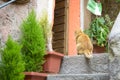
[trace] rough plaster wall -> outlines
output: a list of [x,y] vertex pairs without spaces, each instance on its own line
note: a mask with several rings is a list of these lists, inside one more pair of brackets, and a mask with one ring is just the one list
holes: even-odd
[[[15,4],[11,4],[1,9],[0,10],[0,36],[1,44],[4,45],[5,41],[6,41],[9,34],[15,39],[13,40],[17,40],[19,39],[20,29],[19,30],[20,25],[22,22],[27,16],[29,12],[33,9],[35,9],[37,13],[37,17],[38,16],[40,17],[43,10],[46,9],[47,9],[47,0],[31,0],[29,3],[20,5]],[[0,4],[5,3],[1,0],[0,0]]]
[[[53,22],[52,18],[54,15],[52,11],[54,11],[54,0],[31,0],[29,3],[20,5],[12,4],[9,5],[1,9],[0,10],[0,38],[3,45],[6,40],[8,35],[8,34],[12,35],[12,37],[16,40],[20,39],[19,38],[19,34],[20,32],[19,27],[21,23],[27,16],[29,12],[33,9],[37,10],[36,11],[37,16],[38,20],[39,20],[41,16],[42,16],[44,11],[49,12],[48,18],[49,16],[50,20],[50,24],[51,23]],[[0,0],[0,4],[5,3],[1,0]]]

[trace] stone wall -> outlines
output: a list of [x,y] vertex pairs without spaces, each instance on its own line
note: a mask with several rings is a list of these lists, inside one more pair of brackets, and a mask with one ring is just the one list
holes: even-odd
[[[3,45],[6,40],[8,35],[11,35],[16,41],[19,37],[19,33],[20,33],[19,29],[20,25],[24,18],[25,19],[27,16],[29,11],[30,12],[32,8],[36,8],[36,0],[32,0],[28,3],[23,5],[22,3],[22,5],[12,4],[9,5],[1,9],[0,10],[0,31],[1,41]],[[5,3],[1,0],[0,3],[1,4]]]
[[[120,2],[116,2],[116,0],[100,0],[102,4],[102,16],[106,16],[104,15],[108,14],[112,22],[113,21],[117,18],[117,16],[120,10]],[[96,16],[92,14],[92,21]]]
[[111,20],[115,20],[120,10],[120,3],[116,2],[116,0],[101,0],[103,7],[103,15],[108,14],[110,16]]
[[[1,10],[0,8],[0,40],[2,45],[4,45],[4,44],[7,39],[8,35],[10,35],[15,39],[13,40],[18,40],[20,35],[20,30],[19,28],[22,22],[27,16],[29,12],[33,9],[36,11],[37,15],[37,18],[39,15],[39,17],[43,14],[41,14],[43,10],[47,9],[48,2],[47,1],[49,0],[31,0],[29,3],[25,4],[10,4],[5,7],[4,6]],[[4,2],[1,0],[0,0],[0,4],[6,3]]]

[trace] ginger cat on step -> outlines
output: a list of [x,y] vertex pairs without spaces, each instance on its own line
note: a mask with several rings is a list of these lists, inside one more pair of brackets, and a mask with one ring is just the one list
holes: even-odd
[[93,46],[90,39],[89,39],[88,35],[87,35],[83,32],[80,30],[76,31],[75,32],[76,42],[78,54],[84,54],[86,58],[90,59],[90,58],[94,57],[92,56]]

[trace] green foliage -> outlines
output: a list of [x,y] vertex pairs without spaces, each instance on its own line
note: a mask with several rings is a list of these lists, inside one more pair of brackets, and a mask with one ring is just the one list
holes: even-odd
[[113,20],[112,22],[109,16],[109,15],[106,14],[105,17],[105,23],[107,27],[108,25],[109,29],[110,30],[111,30],[114,22]]
[[48,29],[47,31],[48,24],[47,15],[45,11],[44,13],[40,19],[40,23],[43,29],[43,32],[45,40],[47,41],[47,35]]
[[48,22],[48,19],[47,12],[43,12],[43,14],[41,18],[40,19],[40,25],[42,26],[45,40],[46,40],[46,47],[47,51],[53,51],[52,44],[52,24]]
[[25,68],[21,53],[19,52],[21,52],[21,48],[22,46],[17,43],[18,42],[13,41],[11,37],[9,37],[6,43],[6,46],[2,51],[0,55],[1,55],[0,68],[0,80],[24,80],[24,73],[23,72]]
[[120,0],[116,0],[116,2],[120,2]]
[[43,33],[43,29],[42,28],[40,23],[39,25],[39,23],[36,19],[36,15],[33,9],[29,14],[26,20],[24,20],[21,26],[21,30],[22,34],[21,38],[21,42],[23,46],[22,49],[22,53],[24,56],[25,64],[25,68],[26,70],[24,71],[30,71],[28,72],[33,71],[40,72],[42,69],[42,65],[44,62],[44,57],[46,49],[45,45],[45,41]]
[[44,34],[44,37],[46,40],[47,43],[47,38],[52,37],[52,26],[48,23],[48,19],[47,14],[46,12],[43,12],[43,14],[41,18],[40,19],[40,25],[42,26]]
[[108,15],[106,15],[104,19],[104,17],[97,17],[91,22],[90,27],[88,30],[85,30],[85,33],[88,34],[91,39],[92,39],[93,43],[93,44],[97,44],[99,46],[104,47],[102,46],[107,46],[108,45],[108,41],[107,40],[110,29],[112,27],[113,23],[114,22],[110,21],[110,19]]

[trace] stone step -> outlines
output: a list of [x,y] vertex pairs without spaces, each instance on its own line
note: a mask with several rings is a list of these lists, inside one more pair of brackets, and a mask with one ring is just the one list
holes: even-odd
[[109,62],[108,57],[108,53],[101,53],[99,54],[93,54],[93,58],[89,60],[84,57],[84,55],[70,56],[66,56],[64,57],[62,62],[61,67],[59,74],[78,74],[83,73],[81,74],[86,73],[108,73],[109,69],[108,71],[108,64]]
[[109,80],[109,74],[107,73],[97,73],[93,74],[63,74],[49,75],[47,76],[47,80]]

